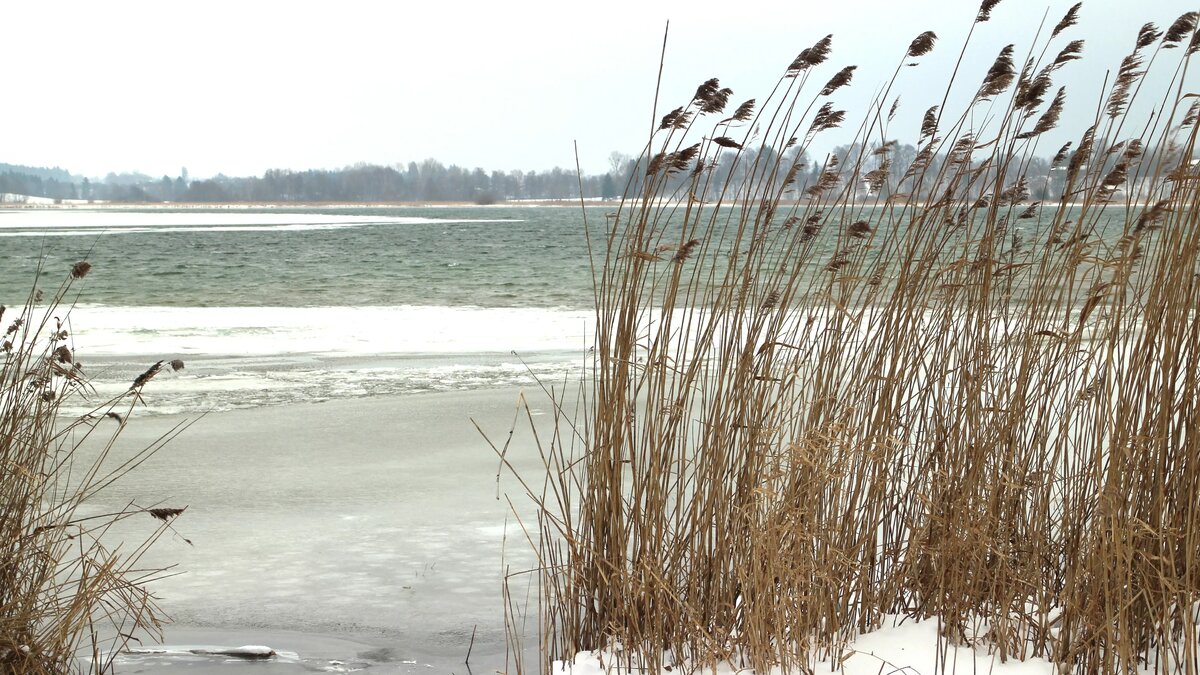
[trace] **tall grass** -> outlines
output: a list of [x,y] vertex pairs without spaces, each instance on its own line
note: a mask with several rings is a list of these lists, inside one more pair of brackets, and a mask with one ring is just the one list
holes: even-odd
[[[917,131],[891,125],[906,67],[939,46],[930,31],[898,51],[896,73],[857,127],[855,152],[823,160],[815,181],[798,162],[821,134],[847,120],[833,100],[855,71],[826,64],[834,48],[828,37],[801,52],[766,99],[732,108],[731,92],[714,79],[701,85],[693,99],[662,117],[641,162],[644,171],[609,220],[606,239],[592,241],[597,321],[592,368],[575,399],[558,391],[556,428],[537,442],[546,466],[544,481],[522,480],[540,508],[528,531],[539,558],[541,667],[582,650],[622,644],[626,667],[701,666],[731,659],[741,666],[805,671],[817,657],[839,662],[852,638],[897,617],[936,618],[944,645],[968,643],[993,650],[1003,659],[1040,656],[1074,672],[1200,673],[1200,369],[1200,176],[1194,167],[1197,105],[1182,83],[1199,44],[1194,12],[1162,31],[1147,23],[1111,79],[1093,123],[1053,161],[1066,183],[1060,202],[1031,202],[1040,138],[1056,126],[1068,96],[1053,80],[1082,50],[1071,34],[1078,6],[1026,46],[1004,48],[986,74],[957,71]],[[745,179],[711,198],[719,154],[732,152]],[[916,131],[917,156],[896,167],[896,143]],[[1144,90],[1144,69],[1172,72],[1166,91]],[[998,0],[984,1],[970,31],[984,31]],[[963,110],[946,110],[953,89],[975,92]],[[1132,102],[1153,104],[1148,123],[1126,113]]]
[[[114,513],[91,505],[96,494],[146,459],[183,426],[133,454],[117,449],[116,441],[140,401],[141,389],[164,365],[161,361],[138,378],[124,396],[102,403],[82,417],[66,416],[63,405],[93,398],[82,364],[75,358],[69,320],[71,288],[92,269],[88,262],[76,263],[52,298],[42,299],[40,291],[31,295],[23,308],[13,312],[0,306],[0,321],[5,328],[0,376],[0,673],[45,674],[109,671],[117,651],[141,635],[158,635],[162,616],[145,585],[165,570],[140,567],[139,558],[182,509],[142,507],[132,503]],[[138,515],[146,520],[146,540],[139,542],[111,542],[105,535],[116,522]]]

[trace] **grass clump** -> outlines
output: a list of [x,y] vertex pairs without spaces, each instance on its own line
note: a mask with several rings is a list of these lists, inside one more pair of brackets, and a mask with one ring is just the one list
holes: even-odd
[[[848,119],[833,97],[853,80],[854,66],[827,66],[834,42],[823,37],[788,64],[768,98],[738,105],[715,78],[700,85],[693,99],[662,117],[604,239],[592,241],[597,317],[593,366],[577,397],[584,413],[576,419],[563,392],[555,393],[558,415],[551,437],[537,439],[546,469],[543,483],[524,482],[539,508],[529,534],[539,558],[540,637],[545,663],[616,643],[624,646],[622,668],[702,667],[725,661],[760,670],[808,671],[817,659],[840,663],[853,637],[902,618],[937,619],[943,645],[971,643],[1007,659],[1046,658],[1071,673],[1200,673],[1200,322],[1200,177],[1195,166],[1197,103],[1182,85],[1200,43],[1195,12],[1183,15],[1165,31],[1147,23],[1110,81],[1093,123],[1047,164],[1038,140],[1057,124],[1070,93],[1053,85],[1057,72],[1079,56],[1083,43],[1070,37],[1079,5],[1030,45],[1004,47],[982,77],[959,71],[927,111],[907,158],[891,124],[905,67],[940,46],[928,31],[899,51],[896,72],[864,115],[848,151],[805,165],[813,140]],[[1174,69],[1165,92],[1143,89],[1146,68]],[[1144,125],[1128,116],[1128,105],[1151,98],[1155,114]],[[970,31],[982,30],[999,3],[988,0],[979,8]],[[976,92],[961,111],[946,110],[951,92]]]
[[[114,654],[140,635],[159,636],[162,616],[145,585],[165,571],[140,567],[139,558],[182,510],[162,507],[146,509],[132,503],[112,513],[93,506],[91,501],[103,489],[142,462],[179,430],[182,426],[132,455],[121,455],[114,447],[150,376],[140,376],[125,395],[99,405],[82,417],[66,416],[63,404],[91,397],[83,366],[76,358],[70,333],[68,293],[92,270],[89,262],[76,262],[53,297],[43,301],[41,292],[32,293],[24,307],[14,312],[0,306],[0,322],[5,328],[0,376],[0,673],[37,674],[110,671]],[[113,544],[104,536],[115,523],[139,514],[149,514],[146,540]]]

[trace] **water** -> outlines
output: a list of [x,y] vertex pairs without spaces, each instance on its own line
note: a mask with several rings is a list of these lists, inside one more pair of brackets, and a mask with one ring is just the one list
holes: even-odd
[[[49,293],[72,262],[86,258],[96,266],[80,299],[83,303],[123,306],[204,307],[434,306],[590,308],[590,277],[581,211],[577,208],[396,208],[305,211],[101,211],[0,211],[0,296],[11,305],[26,297],[39,257],[44,258],[41,287]],[[591,218],[603,226],[603,209],[591,209]]]

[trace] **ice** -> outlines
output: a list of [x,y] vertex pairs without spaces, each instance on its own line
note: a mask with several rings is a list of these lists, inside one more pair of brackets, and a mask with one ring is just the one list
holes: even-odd
[[[505,498],[496,496],[497,457],[470,423],[473,418],[496,437],[508,434],[520,391],[512,389],[375,398],[228,412],[206,416],[93,503],[94,508],[118,507],[129,502],[187,508],[141,566],[177,564],[182,574],[155,582],[152,589],[176,624],[166,631],[169,645],[197,626],[233,632],[223,643],[261,642],[277,650],[295,651],[310,664],[314,655],[304,638],[280,642],[273,635],[280,630],[351,638],[440,672],[458,669],[475,632],[472,663],[478,673],[504,668],[504,631],[501,586],[505,571],[530,568],[534,559]],[[133,419],[114,460],[177,423],[178,417]],[[159,523],[148,517],[124,521],[112,533],[131,542]],[[526,576],[513,579],[513,596],[519,603],[536,602],[536,591]],[[510,453],[510,460],[531,473],[539,469],[532,451]],[[500,484],[518,506],[528,502],[507,477]],[[359,656],[354,650],[324,654],[349,663]],[[515,442],[533,448],[526,430],[518,428]]]
[[316,213],[181,212],[138,211],[80,210],[0,210],[0,232],[18,232],[23,235],[38,234],[52,234],[56,231],[77,234],[96,234],[98,230],[110,234],[130,232],[261,231],[278,228],[293,229],[347,227],[377,224],[413,225],[471,222],[521,222],[513,219],[439,219],[405,216],[349,215]]
[[359,399],[412,393],[536,385],[538,381],[558,383],[577,375],[586,358],[583,344],[593,320],[589,312],[531,308],[397,307],[233,308],[112,307],[79,306],[72,313],[69,328],[75,355],[92,381],[88,397],[67,399],[63,413],[81,416],[103,402],[127,392],[133,380],[159,359],[182,358],[187,366],[179,372],[162,372],[144,389],[142,414],[196,413],[351,398]]
[[533,308],[497,308],[418,306],[364,307],[127,307],[79,306],[72,311],[71,324],[76,343],[85,348],[82,354],[103,356],[153,354],[267,356],[286,354],[352,355],[497,353],[582,350],[595,318],[590,311]]
[[184,655],[217,656],[232,657],[251,660],[271,658],[278,655],[277,651],[267,646],[257,645],[249,645],[238,647],[202,646],[164,646],[154,648],[137,648],[126,650],[129,655],[147,655],[180,656]]
[[275,656],[277,652],[269,647],[257,645],[249,645],[230,649],[219,649],[208,652],[198,652],[201,653],[210,653],[218,655],[229,656],[254,659],[259,658],[267,658]]

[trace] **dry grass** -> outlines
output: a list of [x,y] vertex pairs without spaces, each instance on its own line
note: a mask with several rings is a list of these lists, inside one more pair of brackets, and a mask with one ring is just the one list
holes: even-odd
[[[165,571],[139,567],[139,558],[181,510],[132,505],[111,513],[98,512],[90,501],[99,492],[146,459],[182,427],[133,455],[118,454],[113,445],[140,399],[142,378],[122,397],[103,403],[81,419],[62,416],[60,407],[73,397],[88,397],[90,390],[81,364],[76,361],[69,329],[70,289],[92,270],[88,262],[74,264],[54,297],[43,300],[40,293],[32,294],[22,311],[0,310],[0,320],[6,328],[0,377],[0,673],[41,674],[110,670],[112,656],[132,639],[159,633],[161,615],[145,585]],[[140,515],[145,518],[147,537],[143,542],[112,542],[104,535],[117,521]],[[80,452],[85,444],[98,451]]]
[[[610,220],[606,240],[590,242],[595,263],[597,327],[593,368],[574,396],[556,391],[559,415],[552,435],[536,439],[547,470],[543,481],[523,483],[540,508],[528,532],[539,557],[541,665],[620,640],[631,666],[704,665],[729,659],[751,667],[805,671],[814,657],[839,659],[848,640],[895,615],[938,618],[947,643],[973,642],[1009,658],[1045,657],[1076,673],[1200,673],[1200,406],[1200,259],[1200,176],[1195,171],[1196,107],[1181,86],[1197,43],[1195,14],[1182,17],[1164,35],[1149,25],[1137,34],[1137,48],[1121,65],[1093,124],[1059,160],[1068,183],[1061,203],[1031,203],[1029,186],[1046,178],[1029,171],[1041,135],[1056,125],[1069,91],[1051,95],[1055,72],[1078,56],[1082,43],[1068,41],[1075,8],[1053,30],[1020,50],[1006,46],[979,83],[955,80],[923,120],[916,157],[895,172],[892,92],[908,62],[940,46],[928,32],[899,52],[896,73],[858,128],[856,152],[823,161],[817,180],[798,184],[797,153],[847,117],[827,97],[850,80],[853,68],[823,70],[832,50],[828,37],[799,55],[761,106],[724,117],[731,92],[712,79],[687,103],[664,117],[642,160],[647,171]],[[736,152],[746,179],[714,201],[703,202],[721,152]],[[1142,90],[1144,63],[1175,70],[1167,92]],[[1130,100],[1154,96],[1156,115],[1144,127],[1125,117]],[[945,110],[950,88],[979,92],[964,111]],[[980,7],[972,33],[998,9],[993,0]]]

